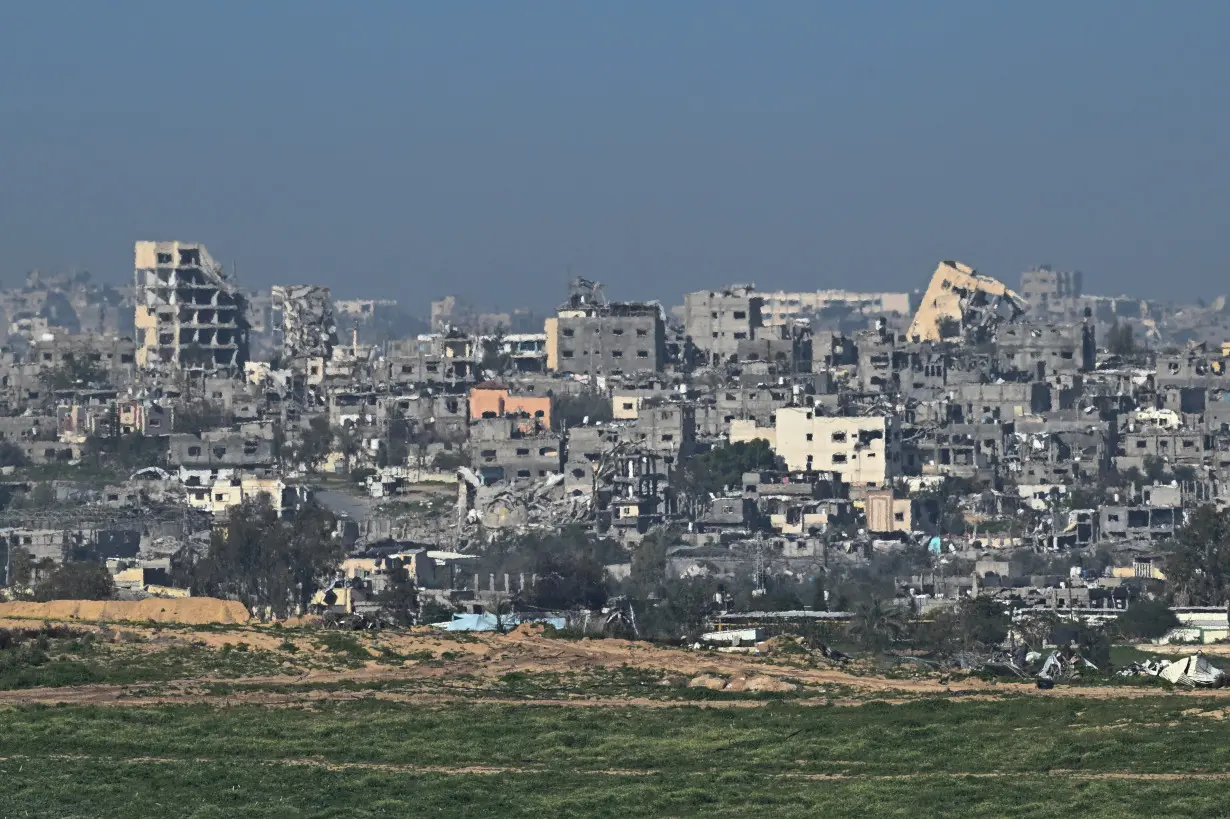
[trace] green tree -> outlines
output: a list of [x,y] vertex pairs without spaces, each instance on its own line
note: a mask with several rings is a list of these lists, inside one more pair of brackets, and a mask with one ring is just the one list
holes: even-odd
[[1161,600],[1137,600],[1113,623],[1119,634],[1128,639],[1158,639],[1180,625],[1178,618],[1167,604]]
[[280,519],[266,497],[262,496],[232,508],[224,526],[215,531],[206,555],[194,564],[178,568],[179,572],[190,584],[195,594],[239,600],[252,610],[260,611],[267,608],[278,617],[305,611],[314,593],[333,577],[344,556],[344,546],[333,535],[335,520],[329,512],[313,502],[299,509],[293,520]]
[[938,618],[942,623],[942,629],[956,646],[966,650],[987,650],[1003,642],[1007,636],[1011,621],[1002,604],[988,597],[979,596],[960,600],[944,617]]
[[506,334],[505,328],[500,326],[493,337],[482,339],[482,356],[480,362],[480,368],[485,371],[490,371],[498,377],[512,371],[512,357],[503,351]]
[[1187,521],[1167,548],[1166,573],[1170,593],[1175,603],[1181,605],[1221,606],[1228,603],[1227,584],[1230,579],[1230,509],[1220,510],[1214,505],[1205,505],[1192,511]]
[[564,610],[576,608],[598,609],[606,600],[606,571],[595,550],[587,543],[580,548],[568,548],[562,540],[548,540],[534,553],[532,566],[537,579],[528,598],[530,603],[539,608],[551,610]]
[[6,562],[8,570],[7,584],[12,587],[28,588],[35,579],[38,569],[32,554],[29,550],[19,546],[5,546],[9,551],[6,556]]
[[83,460],[93,464],[96,469],[112,469],[129,473],[150,466],[158,465],[165,462],[167,450],[166,438],[146,436],[140,433],[104,436],[91,436],[87,438],[83,450]]
[[1175,465],[1171,472],[1173,478],[1181,482],[1192,482],[1198,480],[1198,473],[1196,469],[1189,465]]
[[1056,629],[1055,642],[1066,656],[1073,650],[1083,658],[1102,670],[1108,670],[1111,664],[1110,657],[1111,640],[1107,629],[1101,626],[1091,625],[1079,620],[1063,620]]
[[1057,614],[1052,610],[1046,610],[1032,614],[1021,621],[1017,628],[1025,644],[1032,650],[1041,652],[1049,645],[1053,644],[1055,631],[1061,622]]
[[930,513],[938,523],[938,534],[959,534],[967,531],[967,522],[959,501],[963,496],[969,494],[972,487],[967,483],[958,479],[948,478],[938,487],[926,489],[914,495],[914,499]]
[[333,430],[326,416],[321,415],[310,418],[307,429],[301,432],[299,445],[296,454],[296,460],[306,465],[308,469],[314,471],[327,456],[331,450],[334,436]]
[[30,462],[23,449],[13,441],[0,441],[0,467],[4,466],[21,467],[28,466]]
[[355,458],[361,450],[363,438],[361,432],[354,426],[347,424],[334,430],[334,436],[338,449],[342,454],[344,459],[343,464],[345,473],[350,474]]
[[435,598],[430,598],[419,602],[418,618],[421,623],[430,624],[449,621],[455,610],[452,608],[441,603]]
[[632,552],[630,563],[630,581],[639,597],[647,597],[661,590],[667,579],[667,549],[672,539],[667,531],[659,529],[652,532],[641,541]]
[[765,470],[784,469],[784,463],[774,453],[768,442],[762,439],[757,439],[750,442],[740,442],[716,448],[683,459],[682,468],[676,472],[678,492],[687,501],[694,513],[705,506],[710,494],[719,494],[727,488],[741,488],[744,473]]
[[663,586],[661,601],[647,610],[640,618],[645,625],[644,632],[658,639],[672,639],[695,640],[704,631],[709,618],[716,609],[715,596],[718,590],[717,583],[708,577],[691,577],[687,578],[668,579]]
[[550,610],[599,609],[607,599],[606,564],[622,557],[623,551],[613,542],[596,538],[582,528],[574,526],[555,532],[538,532],[500,539],[491,544],[479,570],[480,576],[489,573],[519,575],[538,579],[522,594],[521,601],[537,608]]
[[905,639],[909,632],[909,622],[906,610],[902,606],[878,597],[874,597],[857,607],[849,625],[849,635],[859,645],[869,651],[880,652]]
[[1151,455],[1146,455],[1143,460],[1145,478],[1151,483],[1160,483],[1168,480],[1169,478],[1166,462],[1162,458]]
[[107,381],[107,374],[97,363],[90,359],[81,359],[74,357],[69,357],[58,367],[42,370],[38,378],[44,386],[51,391],[78,389],[105,385]]
[[37,583],[34,588],[34,600],[42,602],[57,600],[107,600],[115,597],[116,589],[112,576],[105,566],[97,563],[85,562],[66,562]]
[[413,579],[410,575],[409,568],[398,559],[390,558],[386,570],[386,587],[376,595],[376,601],[380,604],[383,614],[400,626],[407,627],[415,624],[415,619],[419,609],[417,590]]
[[459,449],[454,451],[443,451],[439,452],[434,456],[431,464],[434,469],[442,471],[452,471],[466,465],[470,462]]

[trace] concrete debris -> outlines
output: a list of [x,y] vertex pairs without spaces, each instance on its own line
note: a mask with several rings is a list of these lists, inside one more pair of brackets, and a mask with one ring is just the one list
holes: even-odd
[[585,521],[593,498],[564,496],[561,489],[565,476],[556,472],[534,482],[486,484],[472,469],[463,467],[458,470],[459,482],[458,510],[462,530],[523,531],[556,528],[575,522]]

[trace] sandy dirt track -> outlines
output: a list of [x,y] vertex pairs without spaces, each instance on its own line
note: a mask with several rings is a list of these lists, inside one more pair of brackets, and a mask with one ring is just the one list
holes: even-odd
[[[828,665],[798,654],[780,653],[765,657],[684,650],[625,640],[564,640],[545,637],[537,630],[524,626],[507,635],[482,635],[459,640],[429,632],[384,632],[374,636],[355,635],[372,649],[433,658],[430,662],[412,660],[393,665],[370,662],[359,668],[338,670],[288,668],[283,675],[214,680],[208,678],[137,684],[127,686],[102,684],[0,691],[0,705],[43,703],[142,705],[201,702],[282,705],[369,697],[410,703],[495,702],[583,707],[635,706],[650,707],[700,706],[725,708],[762,706],[765,700],[684,700],[665,698],[650,688],[643,695],[569,695],[513,698],[482,692],[483,686],[512,673],[599,673],[626,668],[649,672],[664,686],[682,687],[706,678],[738,691],[745,684],[752,690],[790,689],[791,702],[846,705],[875,700],[892,702],[934,696],[986,699],[1010,695],[1099,698],[1129,698],[1191,693],[1201,696],[1230,697],[1230,690],[1187,692],[1158,687],[1060,686],[1045,692],[1027,684],[997,684],[974,678],[926,676],[911,678],[886,677]],[[83,629],[134,631],[144,642],[141,650],[155,650],[167,641],[183,640],[216,648],[244,643],[255,649],[273,651],[289,640],[301,647],[297,659],[322,650],[316,642],[320,632],[251,626],[224,631],[174,630],[135,625],[107,626],[76,624]],[[404,682],[407,690],[337,690],[337,686],[394,688]],[[30,628],[31,621],[3,619],[0,626]],[[226,683],[226,692],[206,690],[209,682]]]

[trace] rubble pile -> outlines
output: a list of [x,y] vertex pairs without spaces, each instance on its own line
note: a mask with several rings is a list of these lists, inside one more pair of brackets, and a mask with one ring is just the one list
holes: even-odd
[[1147,676],[1158,677],[1172,684],[1185,686],[1190,688],[1203,687],[1219,688],[1226,684],[1226,675],[1223,670],[1213,665],[1204,654],[1198,653],[1175,661],[1161,660],[1147,660],[1119,670],[1118,675],[1122,677]]

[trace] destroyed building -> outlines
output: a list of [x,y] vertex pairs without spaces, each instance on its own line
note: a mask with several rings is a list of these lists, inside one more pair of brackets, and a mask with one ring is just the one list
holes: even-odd
[[1073,315],[1083,306],[1081,302],[1083,281],[1083,274],[1078,271],[1065,271],[1055,270],[1046,264],[1021,273],[1020,294],[1030,306],[1031,312],[1043,315],[1050,314]]
[[891,416],[851,417],[828,417],[806,407],[787,407],[777,411],[772,446],[790,470],[807,471],[827,470],[839,474],[844,481],[856,487],[879,487],[894,476],[902,474],[901,453],[901,435],[897,419]]
[[[959,263],[940,263],[912,317],[907,294],[830,291],[763,294],[741,285],[689,292],[670,320],[655,301],[608,302],[597,283],[578,278],[552,318],[522,334],[488,323],[523,311],[480,314],[449,298],[431,305],[433,326],[390,318],[395,305],[372,299],[331,304],[327,287],[279,286],[259,296],[258,316],[245,322],[247,299],[200,244],[142,242],[136,245],[136,341],[114,332],[69,329],[82,285],[39,279],[7,297],[21,329],[0,352],[0,438],[10,443],[18,484],[98,455],[100,437],[128,436],[151,451],[154,466],[110,476],[98,506],[140,515],[151,499],[194,520],[220,518],[248,498],[268,496],[280,514],[291,515],[310,493],[303,484],[340,485],[331,472],[349,472],[362,491],[338,500],[339,537],[363,551],[379,538],[410,537],[469,560],[496,536],[581,526],[628,549],[660,525],[672,540],[669,565],[691,572],[801,579],[908,547],[925,547],[934,562],[1035,563],[1106,549],[1118,565],[1176,533],[1192,507],[1230,501],[1230,348],[1199,340],[1192,322],[1221,320],[1225,305],[1186,311],[1136,300],[1085,296],[1078,275],[1039,270],[1022,277],[1023,296]],[[1038,578],[1076,588],[1020,591],[1019,578],[958,577],[918,586],[940,594],[1012,593],[1040,606],[1102,599],[1117,576]],[[7,542],[60,556],[90,539],[79,525],[10,520]],[[1125,353],[1096,347],[1110,315],[1145,333],[1192,332]],[[78,364],[91,364],[88,383],[67,383],[61,375]],[[248,361],[247,332],[264,327],[261,354]]]
[[544,478],[562,472],[562,460],[559,436],[540,426],[528,432],[518,419],[501,417],[473,421],[470,431],[473,470],[488,484],[496,482]]
[[593,376],[658,371],[665,365],[665,318],[660,304],[645,302],[607,302],[599,284],[583,279],[572,281],[568,300],[558,308],[556,316],[545,321],[547,368],[553,371]]
[[279,352],[284,363],[301,367],[310,359],[328,360],[338,342],[337,324],[334,319],[330,288],[310,285],[273,286],[270,323],[274,348]]
[[763,300],[755,291],[753,284],[732,285],[721,290],[692,292],[684,295],[683,316],[685,332],[689,341],[707,363],[716,365],[732,359],[738,360],[739,344],[754,339],[763,323],[761,312]]
[[938,266],[915,314],[907,334],[912,341],[962,340],[977,343],[993,339],[994,329],[1001,323],[1014,320],[1027,312],[1028,303],[996,279],[979,274],[972,268],[959,262],[943,261]]
[[135,292],[136,360],[138,366],[147,369],[189,370],[240,374],[248,357],[248,327],[245,297],[219,263],[214,260],[203,245],[195,243],[140,241],[135,244]]

